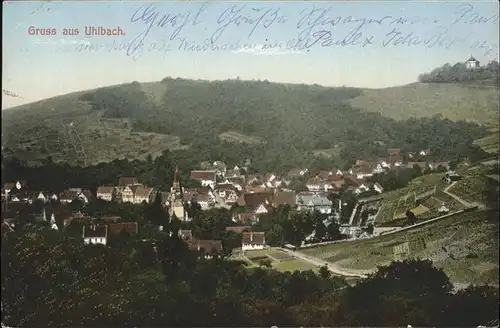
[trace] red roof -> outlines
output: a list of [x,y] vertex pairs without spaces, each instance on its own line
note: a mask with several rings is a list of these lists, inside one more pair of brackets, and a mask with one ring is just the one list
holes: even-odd
[[116,223],[110,224],[108,225],[109,231],[112,234],[118,234],[122,232],[134,233],[138,233],[138,227],[137,222],[126,222],[122,223]]
[[190,176],[191,179],[196,180],[203,180],[216,181],[216,172],[214,171],[191,171]]
[[245,193],[238,201],[238,205],[241,206],[247,206],[255,208],[262,204],[265,204],[266,202],[271,203],[273,199],[273,194],[270,192],[260,192],[256,193]]
[[124,187],[126,186],[135,185],[133,184],[138,184],[138,180],[134,177],[120,177],[118,182],[118,186]]
[[83,229],[83,238],[102,237],[107,237],[108,227],[105,225],[100,226],[92,225],[90,226],[84,226]]
[[223,248],[222,246],[222,242],[219,240],[205,240],[191,239],[186,241],[186,243],[189,249],[193,251],[204,251],[204,253],[210,254],[217,253],[221,252]]
[[251,231],[251,226],[228,226],[230,227],[226,227],[226,231],[231,231],[237,233],[242,233],[246,231]]
[[265,243],[265,233],[263,232],[243,232],[242,235],[242,244],[260,245],[264,245]]

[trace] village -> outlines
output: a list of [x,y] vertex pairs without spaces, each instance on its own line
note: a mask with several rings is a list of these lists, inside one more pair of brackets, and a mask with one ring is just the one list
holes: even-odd
[[[311,173],[308,168],[294,168],[285,176],[279,176],[271,172],[260,174],[247,174],[248,167],[235,166],[229,169],[223,161],[206,162],[200,163],[199,169],[190,171],[189,179],[198,182],[199,188],[183,188],[180,179],[180,168],[176,167],[173,184],[170,191],[158,190],[144,185],[134,177],[120,177],[116,185],[99,186],[94,193],[76,186],[58,194],[35,190],[27,190],[25,181],[5,183],[2,190],[2,235],[15,229],[16,216],[23,205],[37,203],[54,203],[65,210],[47,211],[42,205],[40,213],[33,213],[35,221],[46,222],[54,229],[63,230],[70,225],[73,220],[83,223],[82,237],[85,244],[101,244],[106,245],[108,237],[123,232],[137,234],[140,228],[138,222],[124,222],[121,217],[111,216],[91,217],[80,210],[75,212],[68,209],[73,202],[85,204],[95,201],[125,203],[138,205],[151,204],[159,197],[163,206],[171,217],[176,216],[182,223],[191,221],[186,206],[197,203],[202,211],[219,208],[230,210],[234,226],[226,227],[226,230],[241,234],[241,251],[266,248],[266,231],[253,231],[252,227],[259,223],[259,218],[271,212],[280,206],[290,206],[298,211],[317,212],[324,214],[339,225],[343,237],[352,239],[368,237],[363,232],[362,225],[374,224],[378,208],[372,205],[369,209],[372,214],[364,221],[359,220],[358,203],[347,217],[341,217],[343,202],[337,197],[341,193],[347,192],[360,197],[371,197],[384,193],[384,188],[378,183],[371,180],[372,176],[409,168],[418,168],[429,172],[449,169],[449,162],[429,162],[424,159],[432,152],[425,148],[417,154],[405,154],[399,149],[388,149],[386,158],[380,158],[376,163],[358,159],[349,170],[334,168]],[[180,230],[179,233],[191,250],[203,250],[207,257],[222,251],[222,244],[220,240],[205,240],[194,238],[191,230]],[[296,180],[303,181],[303,186],[294,190],[292,184]],[[447,172],[447,179],[451,180],[455,176],[452,170]],[[314,237],[314,233],[303,241],[302,245]]]

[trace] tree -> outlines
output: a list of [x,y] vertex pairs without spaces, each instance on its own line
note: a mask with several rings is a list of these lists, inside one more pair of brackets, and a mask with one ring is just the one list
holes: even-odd
[[[379,267],[378,271],[356,285],[348,289],[343,310],[350,323],[356,325],[377,325],[397,325],[403,322],[421,326],[445,324],[442,317],[444,306],[449,299],[453,287],[448,278],[443,271],[434,267],[431,261],[425,260],[406,260],[402,262],[393,262],[387,266]],[[374,295],[368,299],[366,295]]]

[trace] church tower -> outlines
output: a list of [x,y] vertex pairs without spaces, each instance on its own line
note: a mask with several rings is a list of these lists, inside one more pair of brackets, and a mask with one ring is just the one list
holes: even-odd
[[171,217],[174,215],[181,221],[187,220],[187,216],[184,209],[184,203],[182,197],[182,193],[180,183],[180,178],[179,169],[177,165],[174,174],[173,183],[170,191],[169,208],[169,214]]

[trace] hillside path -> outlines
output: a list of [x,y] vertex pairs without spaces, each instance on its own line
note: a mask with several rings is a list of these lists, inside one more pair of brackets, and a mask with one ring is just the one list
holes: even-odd
[[466,201],[454,194],[449,191],[450,188],[454,186],[457,182],[456,180],[449,185],[442,191],[459,202],[466,207],[471,207],[476,206],[481,209],[485,209],[485,205],[480,203],[474,202],[475,203],[470,203]]
[[329,271],[335,274],[347,277],[351,277],[366,278],[368,274],[373,271],[353,270],[347,270],[338,266],[334,263],[330,263],[318,258],[307,255],[297,251],[293,251],[286,249],[280,248],[284,251],[289,254],[289,255],[302,260],[316,266],[324,266],[326,265]]

